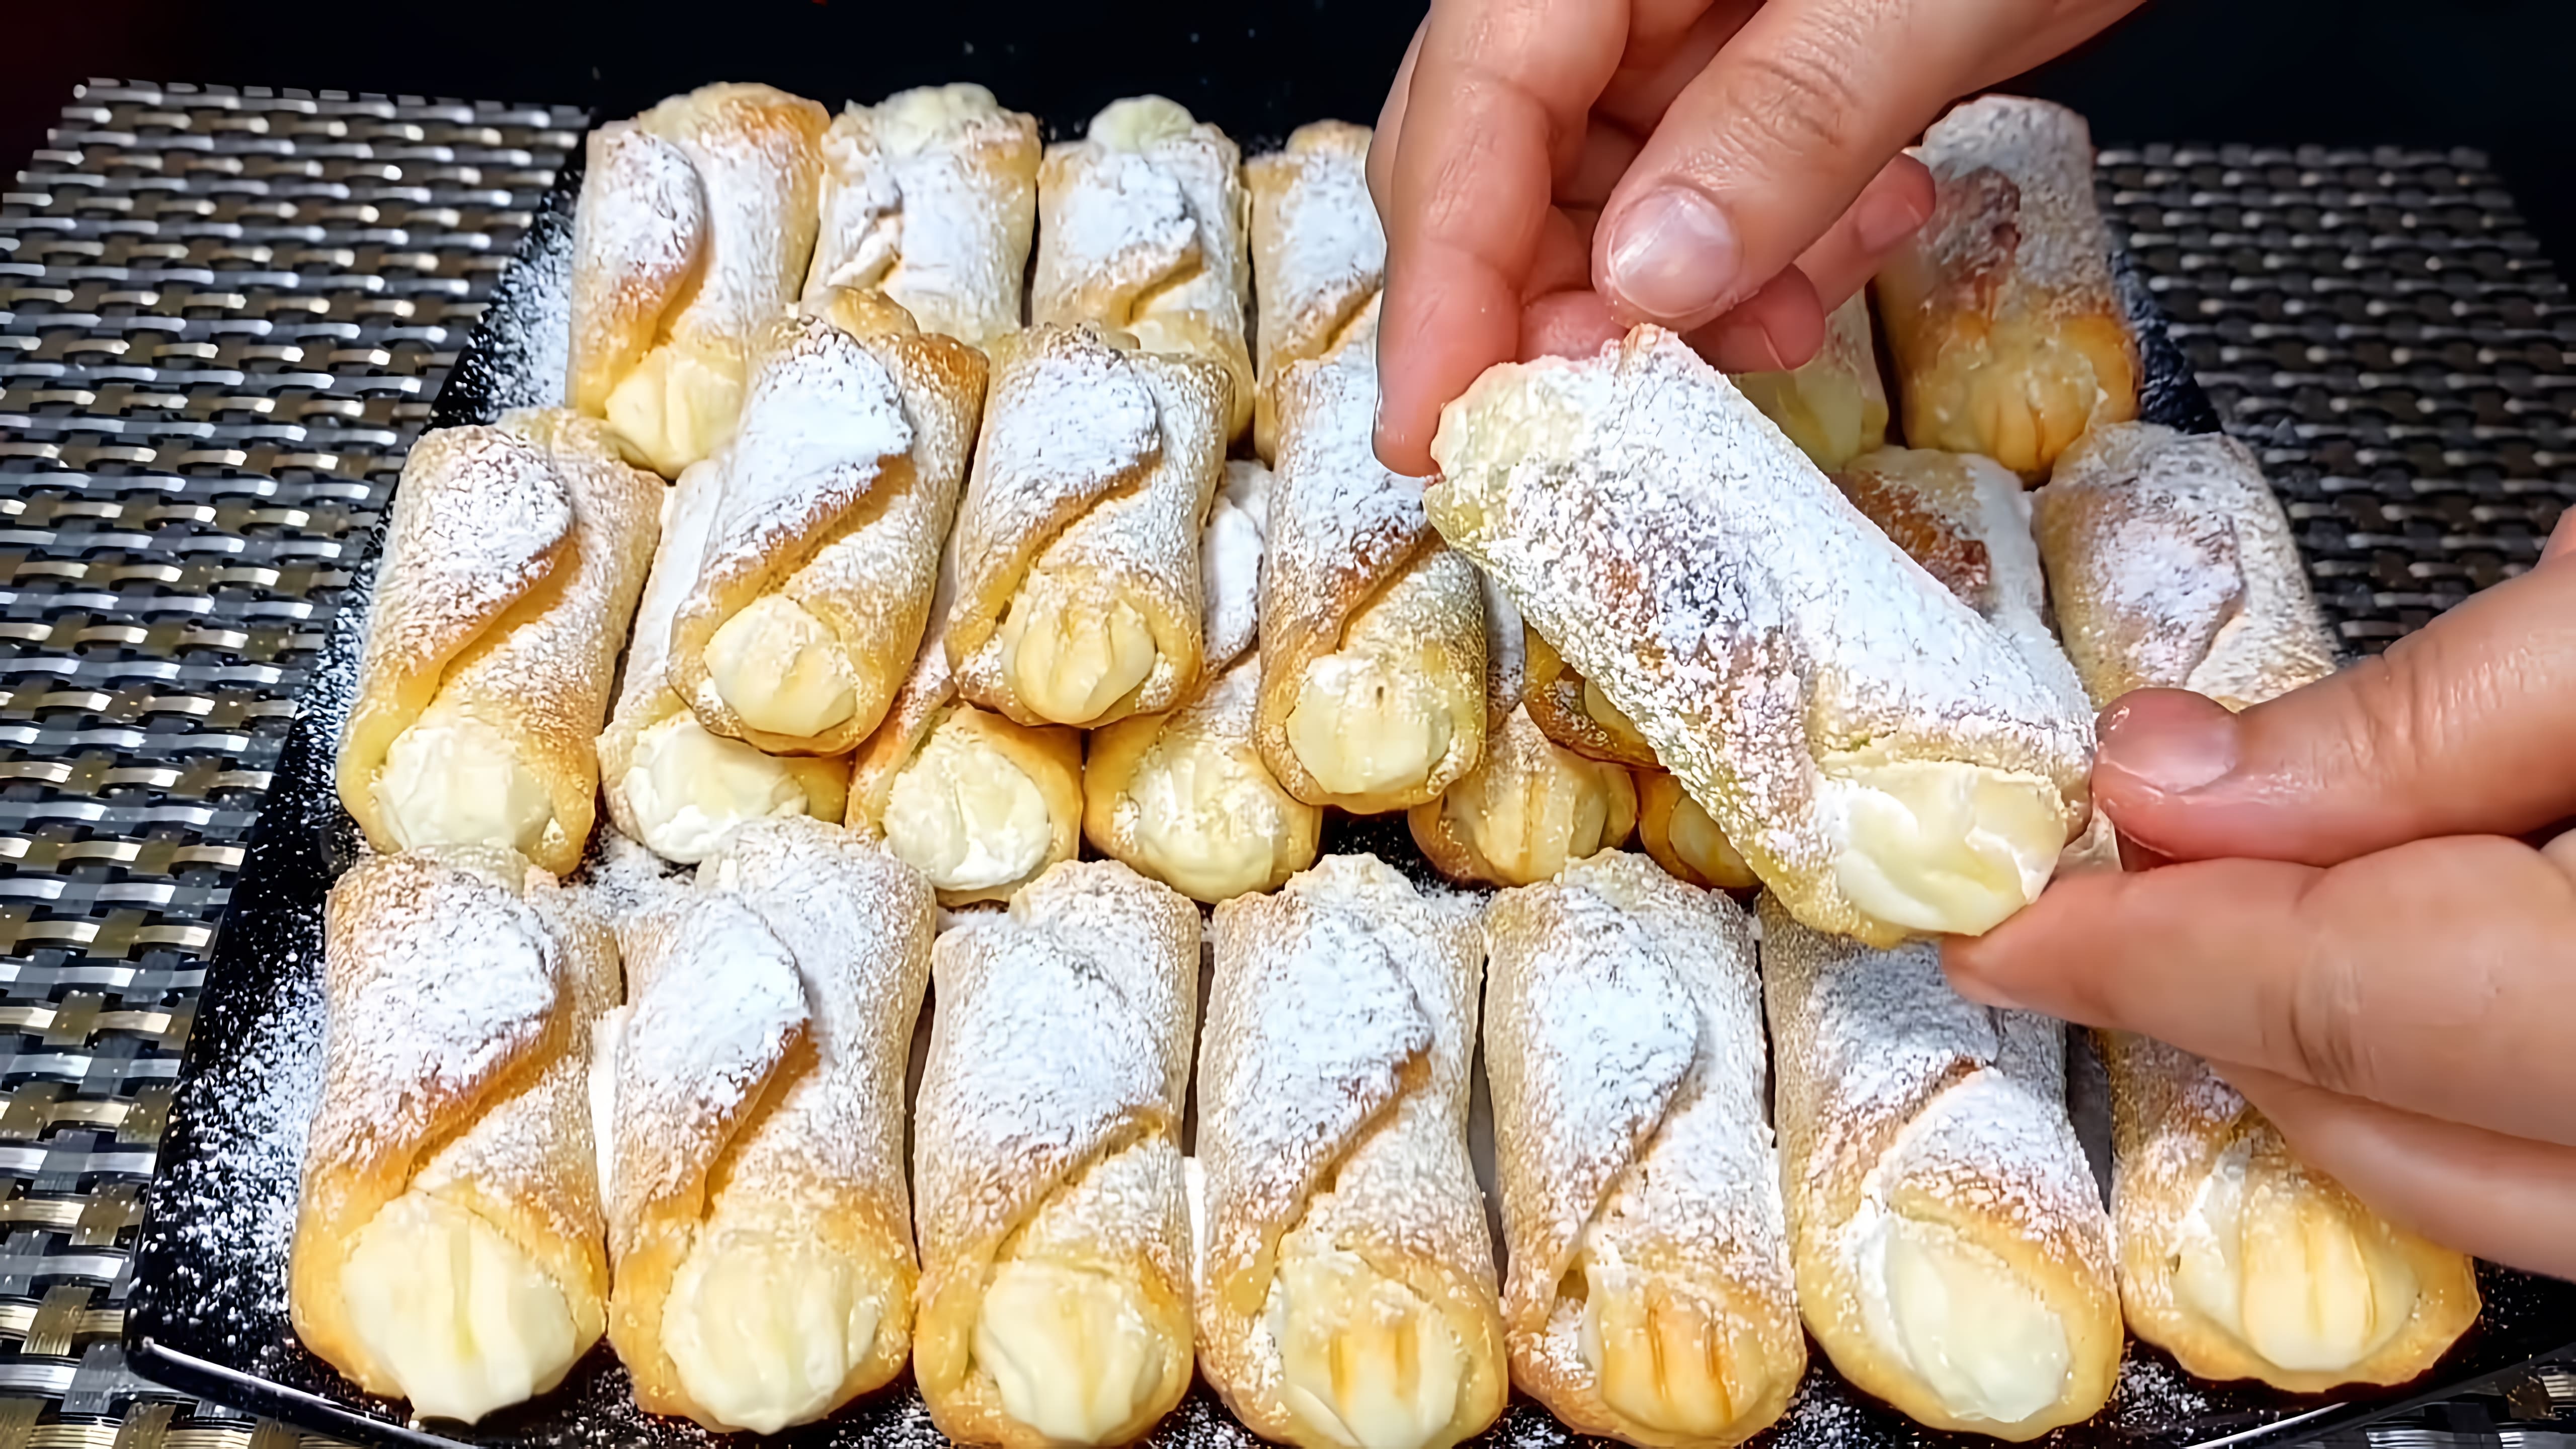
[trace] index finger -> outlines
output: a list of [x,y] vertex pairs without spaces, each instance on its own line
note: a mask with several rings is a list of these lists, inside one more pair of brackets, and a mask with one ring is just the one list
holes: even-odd
[[1400,474],[1431,473],[1429,446],[1441,408],[1487,368],[1518,356],[1524,285],[1539,251],[1557,169],[1581,142],[1590,108],[1617,70],[1626,38],[1623,8],[1579,0],[1437,0],[1420,36],[1400,115],[1381,206],[1388,240],[1387,284],[1379,322],[1380,407],[1376,443],[1381,461]]

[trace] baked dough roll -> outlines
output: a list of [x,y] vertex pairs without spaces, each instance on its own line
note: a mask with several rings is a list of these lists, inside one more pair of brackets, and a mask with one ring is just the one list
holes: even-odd
[[1807,363],[1791,371],[1742,374],[1733,378],[1741,391],[1822,469],[1832,472],[1885,444],[1889,414],[1885,385],[1879,370],[1867,295],[1857,292],[1829,315],[1822,349]]
[[1247,460],[1228,464],[1228,480],[1203,533],[1202,567],[1207,593],[1203,627],[1212,673],[1170,713],[1124,719],[1091,734],[1084,769],[1084,834],[1097,850],[1198,900],[1213,903],[1247,891],[1273,889],[1317,858],[1322,812],[1282,790],[1263,762],[1252,735],[1261,677],[1256,647],[1262,522],[1266,517],[1267,469]]
[[1574,1430],[1661,1449],[1735,1445],[1780,1417],[1805,1370],[1805,1342],[1794,1297],[1778,1160],[1764,1098],[1766,1063],[1753,925],[1742,907],[1675,881],[1639,855],[1608,852],[1568,865],[1557,881],[1503,892],[1483,918],[1489,962],[1484,1058],[1492,1088],[1498,1183],[1508,1264],[1503,1313],[1514,1381]]
[[703,461],[686,468],[665,495],[663,527],[625,658],[618,699],[596,747],[604,795],[617,830],[668,860],[689,865],[705,860],[729,831],[749,819],[802,815],[837,823],[845,812],[850,768],[849,757],[775,756],[735,739],[709,733],[668,684],[670,623],[696,581],[722,489],[714,464]]
[[1930,127],[1916,154],[1933,172],[1937,199],[1931,218],[1883,264],[1874,285],[1896,372],[1906,440],[1915,446],[1986,455],[2033,483],[2047,477],[2053,461],[2090,427],[2134,419],[2139,405],[2139,352],[2110,271],[2111,242],[2094,194],[2094,155],[2087,125],[2077,112],[2045,101],[1989,94],[1964,103]]
[[1203,671],[1201,532],[1224,475],[1226,376],[1208,362],[1138,351],[1091,329],[1042,325],[996,342],[990,401],[956,533],[957,594],[948,616],[948,656],[964,697],[1023,724],[1093,727],[1174,707]]
[[1427,494],[1432,521],[1511,592],[1528,622],[1630,719],[1773,892],[1808,925],[1882,945],[1926,933],[1980,934],[2037,896],[2087,811],[2092,735],[2086,712],[2035,676],[2015,643],[1949,593],[1850,504],[1740,393],[1673,333],[1643,326],[1590,360],[1547,359],[1493,368],[1446,410],[1432,449],[1446,475]]
[[[2114,1199],[2123,1298],[2131,1330],[2203,1379],[2258,1379],[2293,1392],[2322,1392],[2348,1383],[2404,1383],[2432,1367],[2479,1314],[2473,1262],[2384,1221],[2330,1178],[2299,1163],[2277,1130],[2200,1059],[2142,1038],[2098,1035],[2112,1086]],[[2283,512],[2250,453],[2232,440],[2137,424],[2097,430],[2061,459],[2057,478],[2034,496],[2039,540],[2070,649],[2086,686],[2104,706],[2136,687],[2193,688],[2240,709],[2326,676],[2336,663]]]
[[1584,757],[1649,769],[1659,767],[1652,747],[1633,723],[1594,685],[1569,665],[1543,637],[1523,627],[1526,665],[1525,703],[1530,718],[1548,738]]
[[332,888],[325,914],[325,1078],[309,1133],[288,1276],[292,1321],[303,1344],[369,1393],[409,1400],[416,1417],[472,1420],[552,1389],[602,1334],[609,1288],[587,1088],[592,1024],[619,990],[613,938],[546,875],[506,849],[470,845],[362,858]]
[[1634,775],[1638,799],[1638,841],[1650,857],[1676,878],[1708,890],[1745,891],[1758,887],[1758,878],[1708,814],[1668,771],[1639,769]]
[[1477,767],[1449,786],[1439,799],[1414,807],[1407,815],[1410,834],[1427,859],[1444,875],[1458,882],[1518,887],[1555,877],[1567,864],[1625,844],[1635,827],[1638,813],[1635,785],[1626,767],[1583,757],[1550,741],[1523,709],[1514,711],[1490,739]]
[[2398,1385],[2426,1373],[2476,1320],[2481,1308],[2473,1261],[2387,1222],[2329,1177],[2301,1163],[2275,1127],[2199,1058],[2140,1036],[2096,1033],[2108,1072],[2113,1110],[2114,1196],[2122,1294],[2130,1330],[2170,1354],[2187,1373],[2209,1380],[2257,1379],[2289,1392],[2322,1393],[2353,1384]]
[[985,358],[966,343],[917,331],[907,314],[879,294],[842,291],[767,328],[739,430],[715,459],[719,496],[694,584],[683,596],[671,622],[667,680],[705,729],[774,754],[830,755],[848,752],[878,727],[918,648],[930,614],[942,544],[949,530],[981,413]]
[[510,847],[557,874],[577,865],[593,825],[599,777],[591,742],[605,714],[617,655],[654,549],[662,487],[652,476],[621,463],[601,426],[558,410],[513,415],[501,426],[470,426],[429,433],[411,451],[388,520],[358,689],[336,765],[340,801],[378,851],[483,843]]
[[1031,296],[1031,319],[1036,324],[1089,325],[1130,334],[1145,351],[1197,359],[1219,367],[1230,383],[1219,401],[1223,442],[1241,433],[1250,418],[1255,378],[1244,334],[1250,280],[1246,251],[1246,204],[1236,144],[1214,125],[1196,121],[1184,107],[1157,95],[1115,101],[1094,117],[1083,139],[1050,145],[1039,172],[1040,235]]
[[787,308],[805,278],[816,235],[822,138],[830,119],[821,105],[763,85],[726,82],[668,99],[631,120],[607,123],[591,133],[574,237],[568,405],[607,422],[648,463],[667,478],[712,452],[735,427],[757,329]]
[[1263,676],[1256,737],[1276,779],[1299,799],[1360,814],[1406,809],[1437,798],[1481,758],[1492,715],[1483,585],[1468,560],[1443,544],[1422,511],[1422,482],[1386,471],[1373,452],[1376,302],[1370,302],[1354,325],[1357,333],[1325,358],[1290,365],[1273,386],[1282,429],[1263,579],[1261,644]]
[[1929,1427],[2023,1441],[2094,1416],[2110,1398],[2124,1346],[2109,1221],[2065,1104],[2065,1027],[2042,1016],[1978,1007],[1955,994],[1942,974],[1937,944],[1919,941],[1881,952],[1807,930],[1767,893],[1761,901],[1762,965],[1774,1050],[1775,1098],[1797,1295],[1809,1330],[1846,1380]]
[[1190,1234],[1181,1140],[1199,974],[1200,916],[1190,901],[1114,862],[1060,864],[1015,897],[1007,913],[943,935],[937,949],[937,1007],[920,1099],[917,1161],[923,1258],[915,1374],[935,1425],[953,1440],[1013,1448],[1126,1443],[1142,1436],[1176,1405],[1191,1383]]
[[1463,902],[1426,900],[1393,868],[1365,855],[1328,857],[1274,894],[1240,896],[1215,908],[1215,972],[1198,1079],[1198,1156],[1203,1168],[1205,1241],[1196,1296],[1201,1372],[1244,1425],[1265,1438],[1313,1449],[1445,1449],[1484,1430],[1504,1407],[1508,1379],[1489,1234],[1464,1136],[1483,949],[1475,916]]
[[922,329],[982,347],[1020,325],[1023,282],[1034,232],[1040,141],[1035,117],[1002,109],[987,88],[960,83],[902,91],[874,106],[850,105],[831,125],[821,143],[820,224],[812,263],[804,280],[804,301],[812,306],[833,288],[877,289],[905,308]]
[[1251,254],[1255,282],[1258,389],[1255,401],[1255,443],[1262,458],[1275,458],[1278,438],[1275,403],[1269,390],[1292,362],[1324,356],[1347,341],[1364,307],[1384,288],[1386,241],[1364,172],[1372,134],[1368,127],[1325,120],[1298,128],[1282,150],[1254,157],[1242,169],[1250,201]]
[[2138,688],[2193,689],[2238,710],[2322,678],[2336,669],[2337,650],[2320,617],[2286,514],[2247,447],[2221,434],[2186,435],[2151,423],[2097,429],[2063,458],[2054,481],[2032,496],[2036,535],[2068,655],[2099,708]]
[[815,1419],[899,1374],[907,1358],[916,1272],[903,1162],[905,1073],[914,1026],[928,980],[935,909],[922,881],[870,840],[807,818],[754,821],[731,834],[700,869],[697,886],[622,922],[631,1001],[601,1034],[600,1112],[610,1134],[609,1240],[616,1273],[609,1332],[644,1411],[686,1416],[713,1430],[767,1433]]

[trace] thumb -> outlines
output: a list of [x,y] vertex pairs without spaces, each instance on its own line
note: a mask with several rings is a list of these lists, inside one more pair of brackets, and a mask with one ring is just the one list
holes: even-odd
[[2527,835],[2576,814],[2576,652],[2576,564],[2562,551],[2538,569],[2473,597],[2381,655],[2235,716],[2200,696],[2169,690],[2139,691],[2102,716],[2094,797],[2125,836],[2163,857],[2184,861],[2238,855],[2327,866],[2421,838],[2470,834]]

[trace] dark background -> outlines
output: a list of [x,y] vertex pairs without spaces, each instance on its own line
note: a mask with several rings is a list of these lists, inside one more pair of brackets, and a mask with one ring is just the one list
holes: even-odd
[[[1159,89],[1253,143],[1324,115],[1369,121],[1422,6],[1402,0],[1281,0],[1277,3],[1002,3],[998,0],[705,0],[696,4],[546,0],[385,3],[381,0],[0,0],[0,48],[10,72],[0,90],[0,175],[15,173],[80,78],[91,76],[586,103],[620,114],[710,79],[762,79],[833,104],[932,81],[973,79],[1058,127],[1077,126],[1101,103],[1138,90]],[[2019,83],[2086,111],[2103,143],[2173,140],[2472,146],[2488,151],[2561,271],[2576,267],[2576,27],[2576,7],[2559,0],[2153,0],[2109,34]]]

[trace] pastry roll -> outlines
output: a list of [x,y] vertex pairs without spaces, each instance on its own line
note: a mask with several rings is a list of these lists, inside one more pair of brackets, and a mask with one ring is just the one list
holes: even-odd
[[1263,676],[1256,737],[1276,779],[1299,799],[1362,814],[1409,808],[1436,799],[1480,759],[1492,717],[1482,583],[1468,560],[1444,545],[1422,512],[1422,483],[1387,471],[1373,453],[1376,302],[1371,301],[1354,325],[1354,334],[1325,358],[1291,364],[1273,385],[1281,435],[1263,582],[1261,643]]
[[1805,1369],[1805,1343],[1794,1298],[1778,1161],[1764,1095],[1766,1061],[1753,925],[1742,907],[1677,882],[1637,855],[1609,852],[1568,865],[1557,881],[1503,892],[1484,915],[1489,967],[1484,1055],[1492,1092],[1502,1218],[1510,1271],[1502,1300],[1514,1381],[1574,1430],[1661,1449],[1735,1445],[1780,1417]]
[[1662,770],[1639,770],[1635,775],[1638,804],[1637,839],[1649,856],[1676,878],[1706,889],[1745,891],[1758,887],[1758,878],[1704,809],[1685,792],[1677,778]]
[[1663,762],[1794,915],[1812,926],[1884,946],[1918,933],[1980,934],[2037,896],[2087,811],[2092,725],[2082,709],[2036,676],[2012,640],[1950,594],[1850,504],[1740,393],[1674,334],[1644,326],[1589,360],[1545,359],[1493,368],[1446,410],[1432,449],[1445,474],[1428,492],[1433,522],[1511,592],[1528,622],[1637,726]]
[[937,946],[937,1008],[919,1103],[917,1158],[923,1257],[915,1372],[935,1425],[953,1440],[1011,1448],[1125,1443],[1142,1436],[1177,1403],[1191,1382],[1190,1233],[1181,1140],[1199,974],[1200,915],[1190,901],[1114,862],[1060,864],[1014,897],[1008,913],[944,935]]
[[877,289],[906,309],[922,329],[982,347],[1021,324],[1022,285],[1034,231],[1040,138],[1034,117],[1002,109],[983,86],[961,83],[903,91],[874,106],[850,105],[831,125],[821,143],[820,224],[812,263],[804,280],[804,300],[812,306],[833,288]]
[[302,1343],[370,1394],[409,1399],[415,1416],[470,1421],[553,1388],[603,1332],[609,1284],[587,1090],[592,1024],[618,992],[617,956],[610,932],[541,872],[504,848],[465,845],[362,858],[332,888],[325,914],[325,1078],[307,1142],[289,1272],[291,1318]]
[[1226,375],[1205,361],[1137,351],[1090,329],[1042,325],[996,342],[990,404],[956,531],[958,586],[945,638],[962,695],[1021,724],[1091,727],[1172,708],[1197,682],[1203,669],[1201,532],[1224,475]]
[[2300,1163],[2279,1132],[2203,1061],[2143,1037],[2107,1032],[2095,1035],[2108,1070],[2113,1110],[2114,1195],[2122,1296],[2131,1331],[2172,1355],[2187,1373],[2210,1380],[2257,1379],[2289,1392],[2322,1393],[2353,1384],[2398,1385],[2428,1372],[2479,1316],[2480,1300],[2473,1261],[2387,1222],[2331,1178]]
[[1446,1449],[1488,1427],[1505,1404],[1507,1377],[1491,1243],[1464,1137],[1482,950],[1475,914],[1460,902],[1425,900],[1395,869],[1365,855],[1328,857],[1275,894],[1239,896],[1215,908],[1215,968],[1198,1081],[1198,1157],[1203,1167],[1206,1236],[1197,1293],[1201,1372],[1243,1424],[1265,1438],[1313,1449]]
[[[2277,1130],[2200,1059],[2140,1037],[2097,1035],[2112,1086],[2114,1197],[2123,1300],[2131,1330],[2204,1379],[2255,1378],[2293,1392],[2321,1392],[2350,1383],[2404,1383],[2432,1367],[2480,1311],[2472,1261],[2382,1220],[2330,1178],[2299,1163]],[[2087,689],[2104,705],[2138,687],[2193,688],[2240,709],[2326,676],[2336,663],[2283,512],[2250,452],[2230,439],[2136,424],[2098,429],[2062,458],[2056,478],[2034,496],[2039,539],[2069,647]]]
[[2139,687],[2193,689],[2237,710],[2322,678],[2336,668],[2336,648],[2320,617],[2287,517],[2246,446],[2221,434],[2187,435],[2150,423],[2097,429],[2066,455],[2052,484],[2033,495],[2035,528],[2065,646],[2098,708]]
[[2108,1217],[2065,1105],[2065,1028],[2053,1019],[1974,1006],[1949,988],[1931,941],[1878,951],[1803,928],[1767,893],[1761,907],[1762,965],[1774,1049],[1775,1097],[1797,1297],[1810,1331],[1847,1381],[1929,1427],[2023,1441],[2091,1417],[2108,1402],[2124,1347]]
[[1635,725],[1593,684],[1568,664],[1545,639],[1525,627],[1526,705],[1529,717],[1549,739],[1584,757],[1649,769],[1659,766],[1653,749]]
[[1937,195],[1932,218],[1885,262],[1874,283],[1902,400],[1905,438],[1915,446],[1986,455],[2033,483],[2047,477],[2053,461],[2090,427],[2133,419],[2139,404],[2139,353],[2110,271],[2111,242],[2095,201],[2092,146],[2086,122],[2072,110],[2044,101],[1992,94],[1968,101],[1931,126],[1917,154],[1933,172]]
[[1256,648],[1261,522],[1266,515],[1267,471],[1255,462],[1229,463],[1227,487],[1213,508],[1202,541],[1202,573],[1208,584],[1204,630],[1212,673],[1178,707],[1163,715],[1131,716],[1092,733],[1084,769],[1084,833],[1096,849],[1198,900],[1213,903],[1247,891],[1274,889],[1317,857],[1322,812],[1286,793],[1271,776],[1252,738],[1261,674]]
[[929,889],[876,844],[813,819],[752,821],[728,836],[699,871],[698,885],[623,922],[631,1001],[602,1033],[600,1108],[610,1131],[609,1240],[616,1273],[609,1332],[644,1411],[686,1416],[713,1430],[767,1433],[816,1419],[900,1373],[907,1357],[916,1271],[903,1163],[905,1078],[910,1043],[929,974],[934,915]]
[[741,741],[710,733],[668,684],[670,625],[682,600],[695,585],[722,488],[713,462],[702,462],[686,468],[665,495],[664,525],[635,621],[616,705],[595,747],[610,816],[620,832],[667,860],[690,865],[704,860],[729,831],[748,819],[801,815],[838,823],[846,808],[850,758],[769,755]]
[[1255,379],[1244,334],[1249,278],[1245,234],[1246,203],[1235,144],[1213,125],[1197,122],[1185,108],[1157,95],[1115,101],[1094,117],[1083,139],[1049,146],[1039,173],[1040,236],[1031,296],[1031,320],[1038,324],[1086,324],[1130,334],[1145,351],[1197,359],[1220,368],[1230,384],[1219,399],[1223,443],[1241,432],[1251,416]]
[[816,235],[821,141],[830,118],[820,105],[759,84],[708,85],[591,132],[575,229],[567,401],[577,412],[603,419],[665,478],[711,453],[734,428],[757,330],[791,303],[805,278]]
[[1832,472],[1885,444],[1889,412],[1884,383],[1879,370],[1866,292],[1854,294],[1828,316],[1824,345],[1811,361],[1791,371],[1742,374],[1734,379],[1741,391],[1822,469]]
[[1261,457],[1275,459],[1278,439],[1275,405],[1270,390],[1289,363],[1326,355],[1348,339],[1364,307],[1383,289],[1387,244],[1364,172],[1372,134],[1368,127],[1324,120],[1298,128],[1282,150],[1255,157],[1244,164],[1243,177],[1250,199],[1250,230],[1257,310],[1256,338],[1259,385],[1255,401],[1255,442]]
[[1440,798],[1408,811],[1408,825],[1415,843],[1441,873],[1458,882],[1518,886],[1555,877],[1569,863],[1624,844],[1636,826],[1638,802],[1633,781],[1626,767],[1589,759],[1557,745],[1533,725],[1526,710],[1515,710],[1490,740],[1476,768],[1450,785]]
[[738,432],[716,457],[718,498],[694,583],[681,599],[670,626],[668,682],[706,730],[775,754],[831,755],[848,752],[877,727],[919,646],[930,612],[940,558],[977,428],[986,372],[984,356],[963,342],[917,331],[907,314],[878,294],[843,291],[768,327]]
[[654,549],[662,485],[620,461],[600,425],[558,410],[514,414],[501,426],[470,426],[429,433],[411,451],[388,520],[358,690],[336,766],[341,801],[378,851],[485,843],[513,848],[553,873],[573,869],[593,825],[599,777],[591,742],[601,727],[617,655]]

